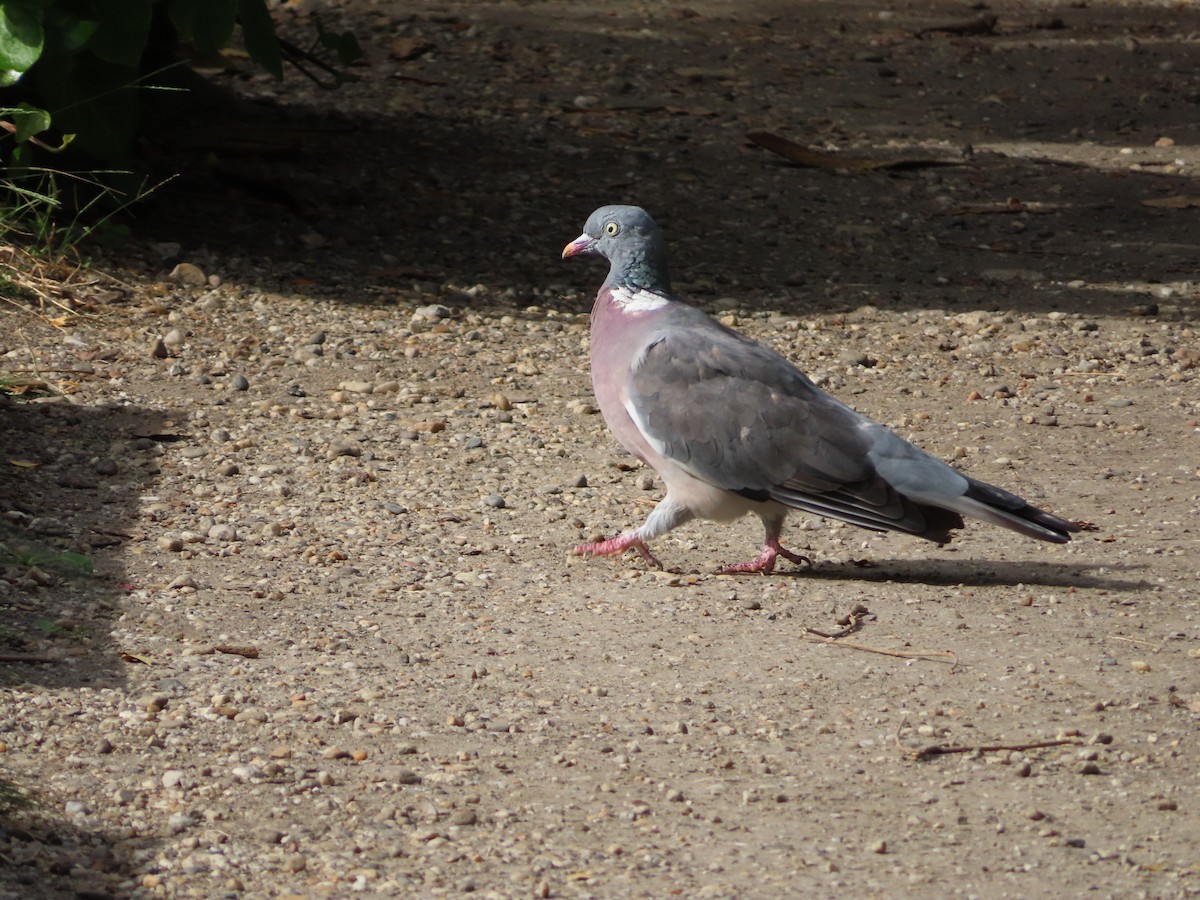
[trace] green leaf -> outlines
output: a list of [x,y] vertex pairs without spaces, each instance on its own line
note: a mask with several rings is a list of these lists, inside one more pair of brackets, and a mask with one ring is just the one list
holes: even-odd
[[89,557],[85,555],[69,551],[64,551],[58,555],[58,560],[61,565],[69,568],[83,574],[91,574],[93,571],[93,564]]
[[51,46],[69,53],[77,53],[86,45],[99,25],[99,21],[89,18],[84,18],[72,11],[59,7],[53,7],[47,10],[44,22],[47,39],[44,54],[50,51]]
[[283,79],[283,66],[282,57],[274,24],[263,0],[239,0],[239,19],[241,23],[245,48],[252,60],[277,79]]
[[16,127],[14,135],[17,142],[21,143],[49,128],[51,124],[51,116],[47,111],[33,107],[26,103],[22,102],[19,107],[10,111],[11,116]]
[[6,82],[11,84],[33,65],[41,55],[44,44],[44,36],[41,11],[13,2],[0,3],[0,70],[7,80],[15,71],[18,77]]
[[227,45],[232,35],[237,20],[238,0],[168,0],[168,14],[177,31],[200,53],[211,53]]
[[98,19],[98,26],[88,42],[88,48],[101,60],[120,65],[135,66],[139,64],[147,44],[152,14],[152,0],[93,0]]

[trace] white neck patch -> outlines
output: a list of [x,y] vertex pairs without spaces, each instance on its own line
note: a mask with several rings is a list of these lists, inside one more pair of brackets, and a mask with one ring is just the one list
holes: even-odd
[[647,312],[659,309],[669,304],[669,300],[661,295],[644,289],[632,289],[619,285],[612,288],[612,299],[626,312],[636,313]]

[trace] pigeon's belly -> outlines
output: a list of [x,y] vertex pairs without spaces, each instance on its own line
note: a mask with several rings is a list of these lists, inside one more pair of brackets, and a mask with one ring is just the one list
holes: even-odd
[[[787,511],[778,503],[755,501],[695,477],[677,466],[660,468],[655,466],[663,477],[670,496],[687,507],[700,519],[719,522],[731,521],[751,512],[769,517]],[[650,465],[655,465],[655,460],[650,460]]]

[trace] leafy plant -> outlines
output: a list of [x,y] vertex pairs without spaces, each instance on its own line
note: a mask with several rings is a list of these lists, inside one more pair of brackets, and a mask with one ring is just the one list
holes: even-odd
[[111,161],[123,158],[131,144],[140,116],[139,90],[151,85],[181,42],[200,55],[214,53],[230,43],[239,24],[248,56],[274,77],[283,78],[283,52],[264,0],[5,0],[0,6],[0,88],[18,88],[28,99],[7,105],[3,127],[15,138],[9,166],[28,163],[31,143],[49,147],[40,137],[52,127],[63,135],[76,135],[76,147],[94,158]]
[[33,802],[29,796],[19,787],[15,783],[0,777],[0,816],[6,816],[13,812],[31,806]]
[[33,622],[35,628],[39,631],[46,637],[55,637],[63,630],[54,621],[46,619],[38,619]]
[[11,565],[52,570],[66,576],[85,576],[93,573],[93,562],[85,555],[79,553],[27,546],[22,546],[12,542],[0,542],[0,565]]
[[[6,90],[18,100],[0,108],[0,126],[14,138],[8,161],[10,168],[28,164],[34,147],[57,151],[70,144],[90,157],[111,162],[125,158],[141,116],[140,91],[165,88],[163,75],[179,63],[180,46],[203,58],[229,46],[239,31],[248,58],[280,80],[287,61],[321,86],[333,88],[351,79],[344,68],[363,57],[353,33],[330,31],[316,18],[316,37],[307,49],[279,39],[265,0],[4,0],[0,5],[0,92]],[[56,141],[45,140],[51,127],[62,136]]]

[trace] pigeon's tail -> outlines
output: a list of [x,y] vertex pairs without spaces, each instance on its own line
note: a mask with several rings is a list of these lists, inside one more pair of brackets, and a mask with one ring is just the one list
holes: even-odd
[[1055,543],[1066,543],[1070,541],[1070,533],[1081,531],[1079,525],[1046,512],[1031,505],[1020,497],[996,487],[968,477],[968,490],[951,506],[956,512],[1013,530],[1029,537]]

